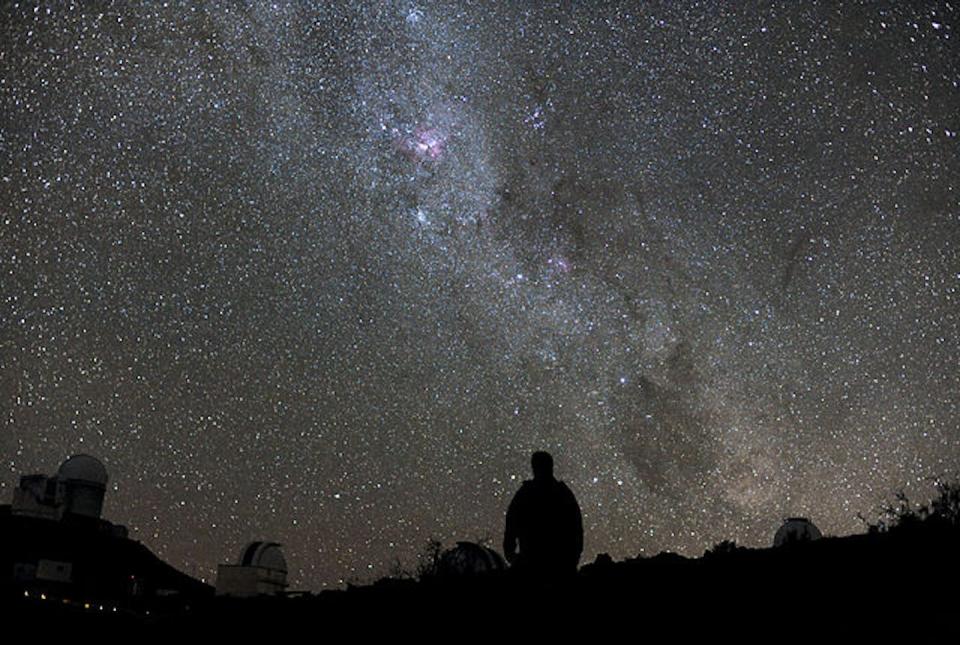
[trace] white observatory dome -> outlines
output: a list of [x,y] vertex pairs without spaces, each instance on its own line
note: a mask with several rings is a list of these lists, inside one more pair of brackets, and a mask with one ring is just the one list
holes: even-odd
[[219,565],[216,586],[216,594],[242,597],[248,597],[282,593],[287,586],[287,565],[280,544],[272,542],[254,541],[244,547],[236,565]]
[[247,545],[241,553],[238,564],[242,566],[260,567],[287,574],[287,565],[280,544],[269,542],[255,541]]
[[820,531],[809,519],[800,517],[786,518],[783,524],[776,533],[774,539],[774,547],[779,547],[789,544],[803,542],[807,542],[819,539],[823,536]]
[[63,507],[65,513],[96,518],[101,516],[108,475],[105,466],[97,459],[87,454],[78,454],[69,458],[61,464],[56,477],[63,494]]
[[57,477],[63,481],[80,481],[91,484],[96,484],[105,487],[108,481],[108,475],[105,466],[97,458],[84,454],[78,454],[69,458],[62,463],[58,470]]

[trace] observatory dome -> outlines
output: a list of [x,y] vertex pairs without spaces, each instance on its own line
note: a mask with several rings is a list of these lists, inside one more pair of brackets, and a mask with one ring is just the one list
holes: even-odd
[[784,523],[777,531],[774,537],[774,547],[779,547],[788,544],[803,542],[807,542],[819,539],[823,536],[820,531],[809,519],[800,517],[786,518]]
[[485,546],[476,543],[461,541],[454,547],[443,553],[438,564],[438,575],[452,577],[481,574],[504,570],[507,566],[499,553]]
[[287,565],[280,544],[272,542],[252,541],[242,549],[237,564],[233,565],[219,564],[216,587],[216,594],[242,597],[250,597],[260,595],[282,593],[286,587]]
[[108,475],[105,466],[97,458],[84,454],[77,454],[64,461],[59,468],[57,474],[58,478],[64,481],[74,480],[99,485],[105,487],[108,480]]
[[271,542],[256,541],[248,544],[241,553],[239,563],[240,566],[246,566],[259,567],[281,572],[287,574],[287,565],[280,544]]

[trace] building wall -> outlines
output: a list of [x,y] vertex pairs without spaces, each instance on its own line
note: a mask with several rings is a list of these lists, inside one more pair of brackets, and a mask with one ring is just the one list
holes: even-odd
[[242,597],[278,593],[283,591],[286,586],[286,575],[282,572],[262,567],[234,565],[219,565],[216,586],[216,594]]
[[62,497],[61,488],[55,479],[40,475],[31,475],[21,477],[20,485],[14,490],[11,511],[15,515],[21,515],[39,518],[56,520],[61,517],[61,510]]
[[35,579],[45,581],[68,583],[72,582],[72,564],[68,562],[64,562],[45,559],[40,559],[37,566]]

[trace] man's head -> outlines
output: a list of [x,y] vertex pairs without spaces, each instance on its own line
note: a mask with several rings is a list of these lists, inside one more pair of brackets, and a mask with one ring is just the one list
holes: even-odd
[[535,481],[536,480],[551,479],[553,476],[553,460],[551,455],[544,451],[539,451],[532,454],[531,463]]

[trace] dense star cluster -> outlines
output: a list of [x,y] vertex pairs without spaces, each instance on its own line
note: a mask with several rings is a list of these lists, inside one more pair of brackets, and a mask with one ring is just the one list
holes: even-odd
[[204,3],[3,3],[0,13],[0,500],[7,503],[20,473],[52,471],[70,453],[100,456],[111,472],[105,515],[182,570],[208,579],[251,538],[284,543],[294,588],[313,589],[387,574],[397,561],[409,568],[428,539],[500,541],[509,498],[529,474],[529,454],[546,448],[583,508],[586,562],[602,551],[618,558],[667,550],[696,555],[721,539],[766,546],[784,516],[807,515],[828,535],[862,530],[858,519],[901,488],[924,494],[924,478],[960,468],[960,23],[954,3],[891,2],[659,3],[402,2]]

